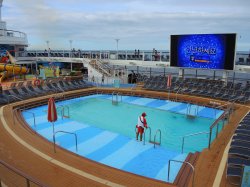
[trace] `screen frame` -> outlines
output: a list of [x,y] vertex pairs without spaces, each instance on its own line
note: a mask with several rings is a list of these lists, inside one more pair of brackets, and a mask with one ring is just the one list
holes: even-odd
[[[187,69],[194,69],[213,70],[219,70],[234,71],[235,69],[236,49],[237,37],[237,33],[211,33],[207,34],[176,34],[170,35],[170,67],[180,68]],[[226,41],[228,42],[225,47],[226,54],[225,55],[225,60],[224,67],[215,69],[211,68],[188,67],[182,66],[178,66],[178,46],[177,41],[178,43],[178,38],[182,36],[191,36],[194,35],[225,35],[226,37]],[[228,62],[229,62],[230,59],[230,63],[225,63]],[[230,51],[233,51],[231,54]],[[174,45],[173,43],[174,41]]]

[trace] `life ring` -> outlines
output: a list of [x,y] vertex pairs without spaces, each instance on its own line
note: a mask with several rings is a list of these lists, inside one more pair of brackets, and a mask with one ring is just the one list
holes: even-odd
[[38,79],[37,78],[34,82],[35,87],[36,86],[40,85],[40,80]]

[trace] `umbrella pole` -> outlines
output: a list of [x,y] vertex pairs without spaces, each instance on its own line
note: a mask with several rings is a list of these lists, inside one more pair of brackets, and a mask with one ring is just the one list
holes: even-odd
[[52,122],[53,130],[53,136],[54,134],[54,122]]
[[55,138],[54,127],[54,123],[52,121],[53,133],[53,138],[54,150],[55,154],[56,153],[55,144]]

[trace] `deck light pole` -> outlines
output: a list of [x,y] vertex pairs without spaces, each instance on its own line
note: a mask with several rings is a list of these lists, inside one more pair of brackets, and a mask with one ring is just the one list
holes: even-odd
[[115,39],[116,41],[117,47],[116,45],[117,49],[117,61],[118,59],[118,48],[119,40],[121,39]]
[[49,51],[50,46],[49,48],[49,43],[50,43],[47,39],[46,44],[47,42],[47,48]]
[[70,46],[70,57],[72,57],[72,44],[73,40],[69,40]]
[[47,40],[46,42],[47,44],[47,48],[48,58],[50,55],[50,46],[49,45],[50,41]]

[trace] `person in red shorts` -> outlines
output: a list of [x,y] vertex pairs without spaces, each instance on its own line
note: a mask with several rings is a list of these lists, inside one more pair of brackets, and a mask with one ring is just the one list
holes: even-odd
[[145,119],[146,115],[146,114],[144,111],[141,116],[138,117],[138,122],[136,128],[137,126],[136,138],[138,141],[138,137],[140,133],[140,141],[142,141],[142,135],[144,132],[144,127],[147,128],[148,128],[146,118]]

